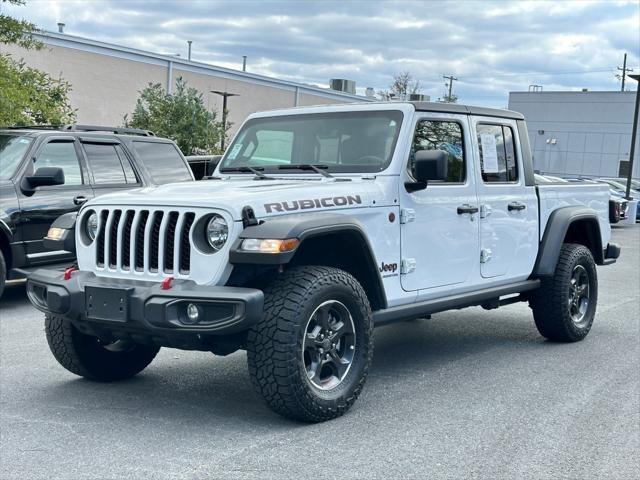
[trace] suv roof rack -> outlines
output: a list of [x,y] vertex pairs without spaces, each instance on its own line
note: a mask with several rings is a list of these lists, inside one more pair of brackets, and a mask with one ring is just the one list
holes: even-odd
[[108,132],[116,134],[147,136],[156,136],[152,131],[133,128],[100,126],[92,125],[66,125],[61,127],[61,130],[72,131],[97,132]]
[[59,126],[49,125],[32,125],[28,126],[27,125],[23,126],[0,126],[0,129],[9,130],[56,130],[60,128]]

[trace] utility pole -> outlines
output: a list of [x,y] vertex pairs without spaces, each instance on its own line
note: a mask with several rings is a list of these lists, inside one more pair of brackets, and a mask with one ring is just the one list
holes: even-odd
[[[453,81],[457,81],[458,79],[457,78],[450,75],[449,76],[443,75],[443,79],[448,80],[448,91],[447,102],[451,102],[452,96],[452,87]],[[446,87],[446,82],[445,85]]]
[[617,71],[618,69],[622,73],[616,76],[621,79],[621,91],[624,91],[625,85],[625,80],[627,72],[631,72],[634,70],[629,68],[626,68],[627,58],[627,53],[625,53],[623,59],[623,66],[621,67],[617,67]]

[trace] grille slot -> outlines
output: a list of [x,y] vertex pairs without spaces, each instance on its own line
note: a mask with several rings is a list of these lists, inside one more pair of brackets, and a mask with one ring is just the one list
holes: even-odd
[[96,265],[100,268],[125,272],[135,271],[160,277],[167,273],[186,275],[190,273],[191,249],[189,235],[196,216],[194,212],[186,212],[151,210],[104,209],[98,212],[99,226],[96,241]]
[[131,210],[128,210],[124,222],[122,242],[121,254],[122,270],[130,270],[131,250],[131,231],[134,218],[135,212]]
[[118,242],[118,229],[122,212],[121,210],[116,210],[112,213],[113,219],[110,226],[109,243],[109,268],[116,268],[117,264]]
[[99,267],[104,267],[104,254],[105,234],[107,227],[106,223],[108,218],[109,212],[104,210],[100,213],[99,222],[99,228],[97,242],[96,256],[97,256],[96,260]]
[[173,273],[174,267],[174,254],[176,230],[179,214],[178,212],[170,212],[166,230],[165,238],[164,259],[164,273]]
[[190,270],[190,249],[189,234],[195,218],[195,214],[189,211],[185,216],[180,235],[181,236],[179,248],[179,273],[184,274],[188,274]]
[[140,212],[140,220],[137,227],[135,237],[135,271],[143,271],[144,267],[144,242],[146,225],[149,217],[149,212],[145,210],[145,211]]

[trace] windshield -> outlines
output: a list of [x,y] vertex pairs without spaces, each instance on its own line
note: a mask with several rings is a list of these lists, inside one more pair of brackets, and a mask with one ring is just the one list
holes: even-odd
[[6,180],[12,176],[32,141],[29,137],[6,134],[0,134],[0,179]]
[[221,161],[221,172],[248,167],[256,169],[281,173],[300,173],[300,169],[280,169],[279,166],[310,165],[322,165],[327,171],[339,173],[378,172],[384,170],[390,163],[402,121],[403,114],[399,111],[368,111],[366,112],[347,112],[295,115],[253,119],[248,121],[239,133]]

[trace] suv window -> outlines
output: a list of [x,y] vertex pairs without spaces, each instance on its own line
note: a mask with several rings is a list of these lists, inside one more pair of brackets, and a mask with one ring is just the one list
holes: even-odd
[[409,170],[413,176],[413,163],[416,151],[425,150],[441,150],[447,153],[447,183],[464,183],[466,176],[466,169],[464,155],[463,134],[462,127],[459,123],[451,121],[427,120],[421,120],[417,123],[412,146],[409,164]]
[[177,182],[190,181],[193,179],[189,168],[183,160],[177,148],[171,143],[148,142],[142,141],[133,141],[133,146],[138,156],[156,184],[163,184]]
[[518,177],[517,166],[514,141],[512,129],[508,126],[484,124],[478,124],[477,128],[479,152],[482,177],[485,183],[512,182],[517,181]]
[[11,177],[22,160],[25,153],[29,147],[32,141],[29,137],[6,134],[0,134],[0,179],[7,179]]
[[133,170],[120,145],[111,144],[84,143],[83,147],[86,153],[87,161],[92,172],[95,184],[136,184],[138,181]]
[[43,146],[37,155],[34,164],[34,171],[39,168],[46,167],[55,167],[60,168],[64,171],[65,181],[64,185],[79,185],[83,184],[82,175],[78,158],[73,141],[51,141]]

